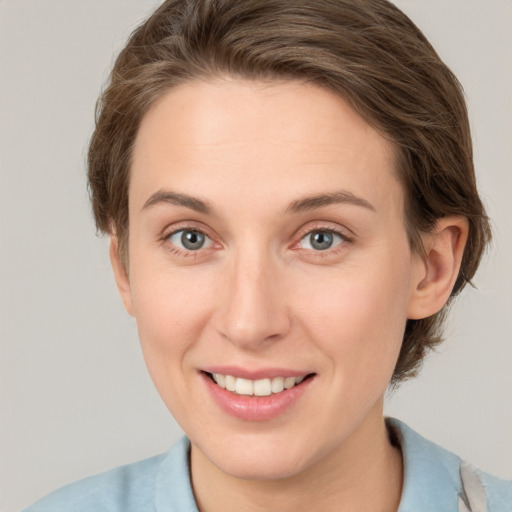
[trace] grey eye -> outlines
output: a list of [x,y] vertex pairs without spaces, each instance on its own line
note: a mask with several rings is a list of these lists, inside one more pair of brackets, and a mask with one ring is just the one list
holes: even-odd
[[188,251],[196,251],[203,248],[210,246],[212,242],[210,238],[200,231],[194,230],[183,229],[176,232],[172,234],[169,238],[170,242],[177,247],[182,248]]
[[301,239],[301,244],[302,248],[307,249],[311,249],[317,251],[324,251],[329,249],[340,244],[344,241],[343,237],[337,233],[331,231],[323,230],[317,230],[309,233]]

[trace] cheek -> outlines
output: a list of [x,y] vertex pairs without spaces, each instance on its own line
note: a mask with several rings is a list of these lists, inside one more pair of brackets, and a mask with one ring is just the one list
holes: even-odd
[[132,293],[139,337],[145,362],[152,380],[163,401],[179,423],[184,427],[188,417],[193,414],[193,402],[187,399],[190,395],[189,383],[195,371],[190,361],[208,319],[208,305],[211,301],[209,288],[203,279],[191,281],[190,276],[182,272],[158,271],[158,265],[150,267],[132,276]]
[[346,272],[333,273],[329,279],[311,279],[304,288],[298,299],[302,313],[298,315],[309,338],[315,341],[319,349],[330,357],[333,366],[342,372],[344,376],[365,381],[372,380],[387,380],[393,371],[402,341],[406,320],[408,291],[407,264],[403,261],[404,265],[384,264],[379,268],[364,267],[350,269]]
[[139,272],[133,275],[131,279],[132,300],[141,344],[147,364],[152,374],[157,368],[166,369],[181,364],[187,353],[199,337],[208,320],[210,306],[212,302],[212,285],[208,279],[196,272],[185,271],[181,269],[158,268],[158,265],[148,265],[145,269],[139,266]]

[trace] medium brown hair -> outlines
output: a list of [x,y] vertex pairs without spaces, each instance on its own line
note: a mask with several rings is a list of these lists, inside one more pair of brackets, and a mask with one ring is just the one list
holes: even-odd
[[[109,81],[97,104],[96,128],[91,140],[88,157],[89,184],[94,214],[98,229],[117,236],[125,262],[128,231],[128,195],[131,154],[141,120],[155,101],[177,84],[197,79],[227,76],[258,80],[298,80],[323,86],[344,98],[368,122],[392,142],[395,148],[397,173],[405,191],[405,222],[412,250],[421,251],[420,233],[434,230],[437,219],[450,215],[463,215],[469,221],[469,235],[460,271],[450,298],[454,297],[473,277],[490,236],[489,223],[477,191],[473,165],[471,137],[462,87],[421,32],[405,14],[387,0],[167,0],[135,31],[115,62]],[[429,318],[407,321],[400,355],[393,376],[394,384],[416,373],[427,351],[441,341],[440,333],[445,309]]]

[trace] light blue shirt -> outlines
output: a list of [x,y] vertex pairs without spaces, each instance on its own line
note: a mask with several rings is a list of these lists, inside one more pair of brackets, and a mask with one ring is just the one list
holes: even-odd
[[[191,487],[188,456],[190,443],[184,436],[168,453],[117,468],[102,474],[88,478],[67,486],[49,495],[24,511],[25,512],[198,512]],[[387,424],[402,449],[404,465],[404,482],[402,496],[398,512],[512,512],[512,481],[505,481],[476,470],[463,463],[460,458],[424,438],[396,419],[388,419]],[[461,467],[465,468],[467,477],[461,477]]]

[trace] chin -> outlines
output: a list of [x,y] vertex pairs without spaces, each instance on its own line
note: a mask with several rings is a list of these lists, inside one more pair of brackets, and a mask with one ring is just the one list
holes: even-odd
[[240,458],[223,457],[218,461],[212,461],[221,471],[237,479],[266,481],[273,480],[281,480],[293,477],[302,472],[305,468],[304,461],[300,461],[295,458],[271,456],[246,457],[242,453]]
[[228,447],[222,443],[215,446],[205,445],[206,450],[201,450],[211,463],[224,473],[236,478],[246,480],[282,480],[298,475],[314,463],[315,456],[304,448],[312,443],[294,443],[291,439],[285,440],[277,438],[265,439],[264,435],[244,437],[238,440],[231,440]]

